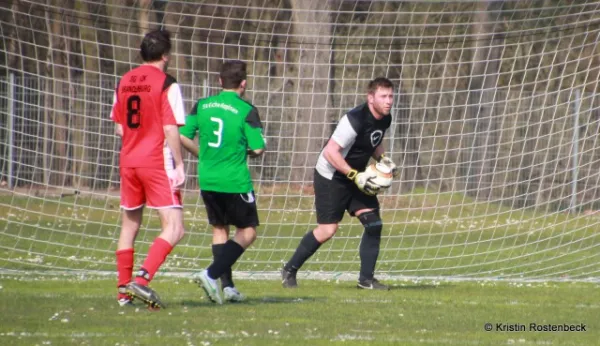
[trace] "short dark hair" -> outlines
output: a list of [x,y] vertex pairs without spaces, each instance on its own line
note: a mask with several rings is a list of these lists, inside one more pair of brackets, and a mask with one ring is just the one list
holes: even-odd
[[223,89],[233,89],[238,88],[243,80],[246,80],[247,76],[246,67],[246,63],[242,61],[238,60],[230,60],[224,62],[221,69],[220,74]]
[[144,62],[148,62],[160,60],[162,56],[170,53],[171,47],[170,33],[166,30],[159,29],[150,32],[146,34],[140,46],[140,54]]
[[379,77],[369,82],[368,86],[368,90],[367,90],[369,94],[374,94],[377,90],[379,88],[389,88],[394,89],[394,86],[392,82],[388,79],[384,77]]

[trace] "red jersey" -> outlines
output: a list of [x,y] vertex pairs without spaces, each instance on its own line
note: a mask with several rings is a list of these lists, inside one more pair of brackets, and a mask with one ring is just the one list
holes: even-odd
[[181,92],[179,86],[174,78],[153,65],[142,65],[125,73],[118,84],[115,93],[111,119],[123,127],[122,145],[120,156],[120,167],[152,167],[169,169],[173,165],[171,152],[166,143],[163,126],[168,125],[185,125],[185,114]]

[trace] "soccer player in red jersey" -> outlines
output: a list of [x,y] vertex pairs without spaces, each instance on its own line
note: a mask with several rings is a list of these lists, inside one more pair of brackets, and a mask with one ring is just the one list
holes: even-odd
[[[120,155],[122,226],[116,253],[118,277],[118,300],[120,305],[130,304],[132,298],[138,298],[153,308],[164,306],[159,297],[148,285],[175,245],[180,241],[184,234],[181,195],[179,190],[185,180],[185,176],[178,127],[185,124],[185,114],[181,92],[175,78],[165,73],[169,59],[171,44],[169,31],[157,30],[145,35],[140,47],[140,52],[144,63],[124,74],[116,87],[111,119],[116,122],[116,133],[123,139]],[[162,231],[150,247],[148,254],[134,281],[132,277],[134,258],[134,242],[142,221],[144,206],[157,210],[161,221]]]

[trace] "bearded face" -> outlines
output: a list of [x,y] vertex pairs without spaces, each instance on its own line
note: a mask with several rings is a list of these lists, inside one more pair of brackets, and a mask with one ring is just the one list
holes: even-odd
[[368,94],[368,102],[372,109],[376,114],[373,115],[384,116],[389,115],[393,104],[394,97],[392,88],[386,88],[380,87],[373,93]]

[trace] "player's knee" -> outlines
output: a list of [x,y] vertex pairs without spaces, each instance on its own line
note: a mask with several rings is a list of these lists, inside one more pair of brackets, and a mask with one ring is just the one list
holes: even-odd
[[252,243],[256,240],[257,236],[257,233],[255,228],[251,228],[251,232],[250,230],[249,233],[248,238],[250,243]]
[[256,240],[257,236],[256,228],[252,227],[248,227],[244,228],[238,228],[236,232],[235,241],[239,244],[244,248],[246,249],[247,248]]
[[163,218],[162,216],[163,231],[172,242],[175,243],[179,242],[183,237],[185,233],[182,217],[182,213],[180,209],[170,209],[164,213]]
[[130,233],[137,233],[141,225],[142,215],[142,209],[141,208],[134,210],[125,210],[122,217],[122,228],[123,232]]
[[382,228],[383,224],[378,211],[374,210],[370,211],[361,214],[358,217],[360,221],[363,225],[365,229],[365,232],[371,236],[376,237],[381,237]]
[[174,244],[178,243],[183,237],[185,233],[185,231],[182,223],[178,222],[173,222],[168,224],[167,225],[163,231],[172,242]]
[[247,227],[245,228],[241,228],[240,231],[243,232],[244,235],[246,239],[254,241],[256,239],[257,235],[256,229],[253,227]]
[[178,243],[185,235],[185,230],[182,223],[180,222],[177,223],[176,222],[173,228],[173,232],[174,236],[177,240]]
[[318,225],[314,232],[316,239],[322,243],[327,240],[333,237],[337,231],[338,228],[338,224],[322,224]]
[[121,228],[121,232],[122,236],[126,236],[135,237],[139,229],[140,225],[138,224],[131,224],[123,223]]
[[213,225],[213,236],[223,237],[228,238],[229,236],[229,226],[219,225]]

